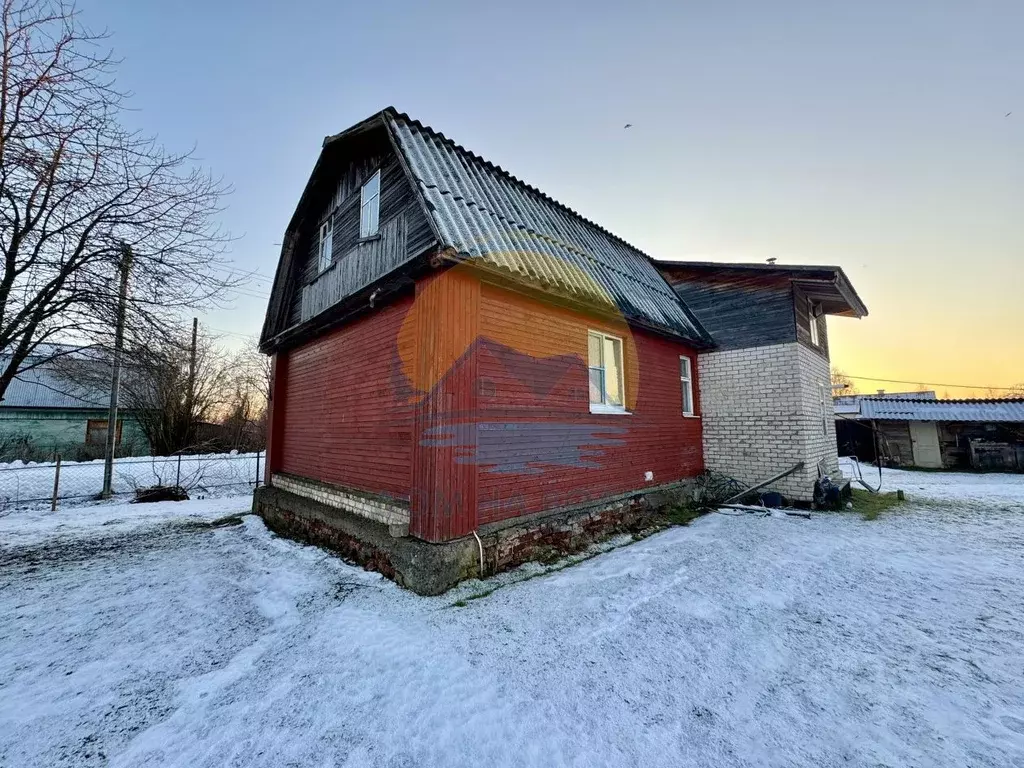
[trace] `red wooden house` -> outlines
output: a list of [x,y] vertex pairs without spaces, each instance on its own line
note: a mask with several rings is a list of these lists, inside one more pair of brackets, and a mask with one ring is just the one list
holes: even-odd
[[466,575],[517,560],[531,542],[572,539],[601,526],[621,524],[650,493],[671,491],[703,470],[697,353],[713,342],[646,255],[501,169],[406,116],[388,108],[339,135],[328,137],[286,233],[260,346],[274,358],[266,489],[259,491],[254,507],[274,529],[335,547],[371,563],[420,592],[438,592]]

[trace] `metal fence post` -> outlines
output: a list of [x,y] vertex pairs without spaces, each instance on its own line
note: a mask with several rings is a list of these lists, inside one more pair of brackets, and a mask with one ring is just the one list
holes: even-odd
[[51,512],[55,512],[57,507],[57,502],[59,490],[59,485],[61,465],[61,456],[59,453],[56,455],[55,472],[53,490],[51,502]]
[[176,478],[175,487],[180,487],[181,463],[182,455],[179,453],[177,457],[177,463]]
[[255,482],[254,487],[258,489],[260,482],[260,459],[261,451],[258,450],[256,454],[256,467]]

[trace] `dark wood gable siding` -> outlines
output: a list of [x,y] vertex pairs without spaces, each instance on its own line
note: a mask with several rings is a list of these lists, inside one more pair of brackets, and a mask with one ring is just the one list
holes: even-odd
[[811,302],[799,288],[794,286],[794,302],[796,317],[796,332],[798,341],[826,357],[828,356],[828,345],[826,317],[822,315],[814,320],[818,326],[818,330],[820,345],[816,347],[811,341],[810,329],[811,317]]
[[[370,137],[353,144],[353,151],[340,162],[334,177],[337,181],[335,186],[327,188],[312,204],[314,213],[305,217],[299,236],[296,262],[293,267],[297,276],[289,303],[288,327],[294,326],[311,318],[350,295],[380,279],[405,262],[429,249],[435,242],[428,220],[382,128]],[[361,187],[379,168],[381,172],[379,236],[363,240],[359,239]],[[318,271],[319,227],[328,215],[333,215],[332,266],[322,273]]]
[[775,276],[714,273],[670,269],[664,271],[677,294],[710,334],[720,349],[730,349],[765,346],[796,341],[796,335],[792,287],[789,279]]

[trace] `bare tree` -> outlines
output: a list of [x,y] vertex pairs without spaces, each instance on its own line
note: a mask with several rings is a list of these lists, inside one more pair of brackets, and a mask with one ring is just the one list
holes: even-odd
[[257,341],[253,340],[232,357],[230,366],[228,398],[222,423],[224,440],[227,448],[245,451],[260,450],[265,447],[266,421],[270,387],[270,358],[259,351]]
[[200,333],[197,342],[194,371],[192,367],[190,340],[183,337],[133,347],[126,356],[127,363],[122,384],[122,396],[125,407],[132,410],[155,455],[166,455],[186,451],[198,451],[208,448],[204,443],[216,441],[217,435],[203,434],[203,427],[218,420],[231,394],[231,361],[210,336]]
[[[0,399],[29,356],[46,348],[48,340],[106,344],[114,318],[113,284],[124,242],[133,248],[130,297],[131,329],[146,339],[176,319],[182,308],[216,303],[237,281],[225,276],[222,254],[225,238],[214,221],[226,186],[193,164],[190,154],[171,154],[151,138],[122,126],[126,95],[114,88],[116,61],[104,47],[105,33],[94,33],[83,25],[75,8],[62,0],[0,0],[2,43],[0,67],[0,257],[4,261],[0,287]],[[47,356],[36,354],[31,359],[38,365]]]
[[[221,447],[219,430],[209,428],[222,419],[231,402],[233,383],[233,358],[218,346],[215,338],[200,331],[197,337],[194,369],[191,351],[191,333],[182,328],[177,334],[167,333],[152,337],[143,343],[133,343],[124,350],[120,389],[120,403],[123,413],[130,414],[148,440],[152,455],[161,456],[182,452],[197,452]],[[104,349],[96,349],[85,355],[69,355],[53,363],[53,369],[64,383],[64,390],[70,394],[100,390],[110,382],[110,354]]]
[[831,385],[833,395],[850,395],[857,394],[856,386],[847,374],[841,370],[833,366],[830,371]]
[[1011,387],[1008,393],[1008,397],[1017,398],[1024,398],[1024,381]]

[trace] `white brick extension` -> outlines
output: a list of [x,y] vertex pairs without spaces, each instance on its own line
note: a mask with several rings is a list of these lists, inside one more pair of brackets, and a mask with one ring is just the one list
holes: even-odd
[[391,526],[408,526],[410,517],[408,509],[377,500],[349,493],[330,485],[289,475],[274,474],[270,482],[273,486],[290,493],[297,495]]
[[811,500],[820,462],[823,471],[835,480],[840,477],[837,452],[828,359],[802,344],[792,343],[707,353],[698,356],[701,397],[705,462],[708,469],[724,473],[746,484],[755,484],[802,461],[806,468],[771,486],[792,500]]

